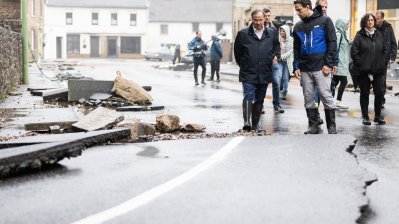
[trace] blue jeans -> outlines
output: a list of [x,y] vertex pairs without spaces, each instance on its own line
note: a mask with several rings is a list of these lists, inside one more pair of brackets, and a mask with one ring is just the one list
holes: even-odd
[[259,105],[263,105],[264,99],[266,94],[266,90],[267,86],[263,84],[254,84],[242,82],[243,90],[243,94],[244,100],[246,100],[259,103]]
[[279,61],[278,65],[279,67],[279,72],[282,73],[278,76],[282,78],[279,79],[282,80],[283,89],[283,93],[286,94],[287,94],[288,90],[289,74],[287,61]]
[[[280,70],[280,66],[277,65],[279,64],[273,64],[272,67],[273,71],[272,80],[272,88],[273,102],[273,106],[275,107],[280,106],[280,93],[279,95],[280,88],[280,84],[281,76],[282,74]],[[266,87],[266,89],[268,85],[267,83]]]

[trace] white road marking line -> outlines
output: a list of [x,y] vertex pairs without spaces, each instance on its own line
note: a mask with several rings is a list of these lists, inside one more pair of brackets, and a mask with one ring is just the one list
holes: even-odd
[[236,137],[206,160],[197,165],[188,171],[170,180],[135,197],[128,200],[128,201],[99,213],[89,216],[85,218],[72,223],[73,224],[92,224],[103,223],[117,217],[132,211],[164,194],[185,183],[192,179],[204,171],[226,158],[229,153],[245,138],[241,135],[240,137]]

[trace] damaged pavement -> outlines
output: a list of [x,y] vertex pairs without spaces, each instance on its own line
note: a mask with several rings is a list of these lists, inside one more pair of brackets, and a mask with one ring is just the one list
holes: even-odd
[[[81,92],[88,95],[83,96],[75,95],[73,101],[68,100],[71,92],[68,85],[67,97],[58,95],[51,99],[43,101],[45,91],[39,96],[31,96],[35,104],[27,108],[28,103],[22,103],[22,98],[27,98],[25,89],[20,90],[24,95],[9,97],[26,106],[19,108],[9,108],[11,116],[2,126],[0,133],[15,133],[15,137],[0,143],[0,169],[3,176],[0,197],[4,198],[8,195],[15,195],[13,200],[0,206],[0,214],[5,222],[36,223],[71,223],[115,206],[178,177],[204,162],[226,145],[233,137],[244,136],[243,141],[230,152],[225,158],[186,183],[167,192],[144,207],[111,220],[117,223],[128,223],[135,219],[139,223],[261,223],[267,222],[274,223],[362,223],[368,212],[369,199],[366,194],[366,187],[378,179],[375,175],[362,168],[353,153],[356,138],[346,135],[331,136],[327,135],[314,136],[294,135],[280,136],[269,131],[260,133],[235,131],[211,133],[207,123],[202,124],[195,119],[191,124],[183,113],[177,113],[166,104],[160,104],[157,86],[152,86],[154,105],[144,98],[135,103],[119,95],[109,80],[81,79],[71,79],[75,84],[90,82],[84,86],[85,91],[77,90],[71,95]],[[107,81],[107,87],[85,93],[87,86],[95,86],[96,81]],[[48,123],[46,126],[27,131],[26,124]],[[65,209],[72,209],[76,212],[65,215]],[[24,193],[26,188],[31,188],[29,196]],[[36,203],[34,207],[27,205],[27,197],[30,203]],[[64,95],[66,86],[61,86],[54,91],[64,89]],[[62,159],[79,156],[70,160]],[[135,80],[126,76],[125,80]],[[194,110],[203,109],[201,105]],[[51,117],[60,119],[51,121]],[[47,200],[55,197],[59,200]],[[174,209],[169,209],[172,202]]]

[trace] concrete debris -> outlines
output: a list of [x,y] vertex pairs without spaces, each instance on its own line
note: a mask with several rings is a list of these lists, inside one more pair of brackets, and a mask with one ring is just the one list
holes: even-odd
[[44,102],[55,101],[67,102],[68,100],[68,88],[62,88],[60,89],[48,90],[43,92],[42,97],[43,95],[43,100]]
[[11,92],[7,95],[14,96],[18,96],[22,95],[22,92]]
[[207,128],[203,125],[197,124],[183,124],[182,126],[181,124],[180,131],[185,132],[202,132]]
[[99,100],[104,101],[110,98],[111,96],[112,98],[112,95],[107,93],[96,93],[92,94],[89,98],[89,100]]
[[51,126],[58,125],[63,129],[71,129],[71,125],[79,120],[79,119],[73,106],[69,108],[54,108],[36,109],[31,112],[29,117],[22,117],[13,123],[20,125],[24,125],[26,131],[46,132],[47,133]]
[[162,133],[174,132],[175,131],[179,130],[180,126],[180,118],[177,116],[175,115],[165,114],[163,115],[159,115],[156,117],[157,129],[159,131]]
[[68,80],[68,88],[69,90],[68,101],[77,101],[82,98],[87,99],[89,99],[93,94],[98,93],[104,93],[113,95],[111,91],[114,85],[114,81],[98,80]]
[[118,70],[117,75],[117,76],[114,82],[114,85],[113,90],[114,88],[116,94],[129,101],[140,105],[150,104],[152,100],[152,98],[147,91],[142,88],[141,86],[134,82],[130,80],[124,79],[119,71]]
[[156,132],[155,125],[145,123],[135,122],[137,123],[130,124],[126,123],[126,124],[119,125],[118,127],[130,128],[131,132],[130,140],[133,142],[135,142],[142,139],[146,139],[151,138],[156,135]]
[[[0,179],[15,174],[28,171],[34,171],[46,166],[52,165],[65,158],[76,157],[81,155],[82,151],[88,147],[102,143],[128,138],[130,135],[130,129],[114,129],[116,130],[111,130],[87,133],[74,133],[77,135],[69,140],[63,139],[63,135],[56,135],[64,140],[49,143],[35,144],[17,147],[7,148],[0,150]],[[39,135],[36,139],[40,139]]]
[[124,118],[123,114],[117,112],[103,107],[98,107],[76,123],[72,125],[72,129],[74,130],[81,131],[91,131],[109,129],[113,127],[118,123],[124,120]]
[[164,106],[128,106],[124,107],[118,107],[117,106],[116,111],[146,111],[163,110],[164,108]]
[[62,132],[62,130],[60,126],[58,125],[53,125],[55,126],[50,126],[49,128],[49,132],[52,134],[61,134]]

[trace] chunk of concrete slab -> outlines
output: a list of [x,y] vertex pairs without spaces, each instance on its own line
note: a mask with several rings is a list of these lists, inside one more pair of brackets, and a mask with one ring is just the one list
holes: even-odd
[[104,130],[87,132],[69,133],[60,134],[54,135],[48,135],[30,136],[11,140],[3,142],[0,142],[0,150],[6,148],[37,144],[58,142],[67,141],[73,141],[77,140],[81,141],[86,144],[90,144],[90,142],[96,141],[105,142],[110,141],[114,141],[127,138],[130,134],[130,129],[126,128],[128,127],[129,126],[124,127],[110,130]]
[[99,135],[99,133],[73,139],[69,141],[62,140],[64,141],[30,145],[10,148],[0,150],[0,178],[6,177],[10,175],[28,170],[40,168],[45,165],[51,165],[65,158],[74,157],[81,155],[82,151],[86,148],[97,144],[117,140],[115,139],[128,138],[130,135],[130,129],[115,129]]
[[76,112],[74,107],[70,107],[68,108],[52,108],[36,109],[31,111],[29,116],[25,117],[21,117],[16,120],[11,122],[12,124],[23,125],[26,131],[34,131],[47,132],[51,126],[58,125],[63,129],[71,129],[71,125],[79,120],[78,114]]
[[31,95],[36,96],[43,96],[43,94],[44,90],[32,90],[34,91],[30,91]]
[[124,79],[119,71],[118,70],[114,83],[114,85],[113,89],[115,90],[116,95],[117,95],[127,100],[136,104],[142,105],[146,105],[151,103],[152,99],[151,95],[140,86],[138,84],[131,80]]
[[82,98],[89,99],[93,94],[98,93],[102,93],[111,94],[112,96],[112,91],[111,91],[114,85],[114,81],[98,80],[68,80],[68,88],[69,90],[68,101],[77,101]]
[[52,101],[67,102],[68,100],[68,88],[63,88],[59,89],[56,89],[44,91],[42,95],[43,99],[43,101],[48,102],[48,101]]
[[52,134],[61,134],[62,132],[62,130],[60,126],[58,125],[53,125],[55,126],[50,126],[49,128],[49,132]]
[[146,111],[163,110],[164,108],[164,106],[127,106],[123,107],[118,107],[117,106],[116,111]]
[[72,125],[72,129],[74,130],[87,131],[91,131],[108,129],[114,127],[117,123],[122,122],[124,118],[123,114],[117,112],[103,107],[98,107],[83,118],[76,123]]

